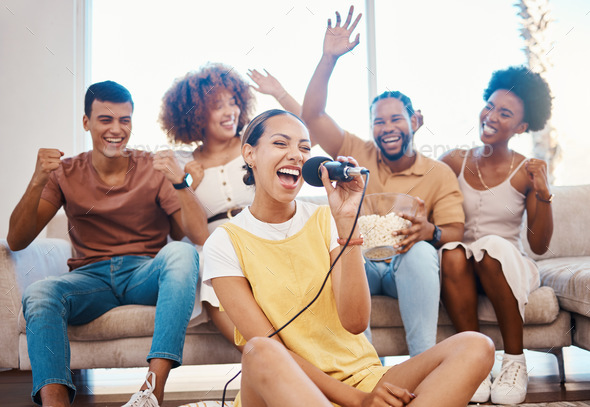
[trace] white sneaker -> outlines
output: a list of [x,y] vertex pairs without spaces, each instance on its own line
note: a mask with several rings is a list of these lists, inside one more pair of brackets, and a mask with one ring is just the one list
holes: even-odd
[[490,394],[492,383],[492,377],[490,373],[479,386],[470,401],[477,403],[482,403],[487,402],[490,398]]
[[523,402],[526,398],[528,382],[528,376],[526,363],[508,359],[504,356],[501,369],[499,376],[494,381],[491,388],[491,399],[493,404],[518,404]]
[[[132,395],[131,400],[121,407],[160,407],[156,397],[152,394],[156,384],[156,376],[154,372],[148,372],[147,376],[145,381],[147,385],[147,389],[138,392]],[[151,383],[149,382],[151,377]]]

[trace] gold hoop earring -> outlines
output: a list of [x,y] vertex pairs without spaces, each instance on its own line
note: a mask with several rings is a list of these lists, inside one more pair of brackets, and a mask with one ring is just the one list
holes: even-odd
[[251,170],[253,167],[251,163],[247,163],[247,165]]

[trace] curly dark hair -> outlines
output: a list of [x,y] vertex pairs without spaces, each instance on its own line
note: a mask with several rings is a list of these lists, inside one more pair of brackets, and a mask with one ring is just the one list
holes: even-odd
[[528,129],[532,131],[537,131],[543,129],[551,115],[552,103],[552,96],[547,82],[537,73],[531,71],[524,66],[515,66],[502,70],[498,70],[493,73],[488,85],[483,94],[484,101],[487,101],[494,92],[500,89],[512,92],[522,100],[524,107],[524,113],[523,122],[528,123]]
[[240,115],[238,119],[237,136],[248,122],[254,107],[254,96],[248,83],[232,68],[220,63],[208,63],[197,71],[188,72],[184,77],[177,78],[163,97],[159,120],[161,127],[167,134],[168,139],[172,142],[189,144],[193,142],[203,142],[205,138],[205,130],[209,116],[209,110],[218,93],[223,90],[227,90],[235,95],[236,103],[240,109]]

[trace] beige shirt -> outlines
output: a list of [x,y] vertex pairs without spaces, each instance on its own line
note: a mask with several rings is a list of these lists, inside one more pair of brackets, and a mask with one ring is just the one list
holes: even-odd
[[337,155],[352,156],[357,160],[360,166],[367,168],[370,172],[369,184],[367,188],[367,194],[387,192],[393,192],[407,194],[422,199],[425,203],[428,220],[435,225],[444,225],[452,223],[464,223],[465,219],[462,206],[463,198],[458,183],[456,175],[445,163],[431,159],[417,152],[416,160],[411,167],[403,171],[395,173],[389,168],[373,140],[365,141],[350,133],[345,132],[344,141]]
[[114,256],[139,255],[154,257],[166,243],[170,228],[168,216],[180,209],[180,202],[172,185],[159,171],[154,170],[151,154],[130,149],[129,169],[123,185],[113,186],[104,184],[92,164],[91,152],[86,152],[74,157],[63,159],[62,164],[56,171],[52,172],[48,183],[43,190],[41,198],[58,207],[63,206],[68,219],[69,235],[75,250],[75,256],[67,261],[71,270],[92,263],[109,259]]

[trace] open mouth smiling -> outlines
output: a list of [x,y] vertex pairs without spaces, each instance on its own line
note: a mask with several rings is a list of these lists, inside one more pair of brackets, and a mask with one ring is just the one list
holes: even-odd
[[389,136],[384,136],[380,138],[381,142],[384,144],[389,144],[397,142],[403,138],[399,135],[387,135]]
[[293,168],[282,168],[277,171],[277,175],[283,185],[290,186],[295,186],[298,182],[300,178],[301,174],[301,170]]
[[486,123],[483,123],[482,126],[482,130],[485,135],[493,135],[497,133],[497,129],[494,128],[490,126]]

